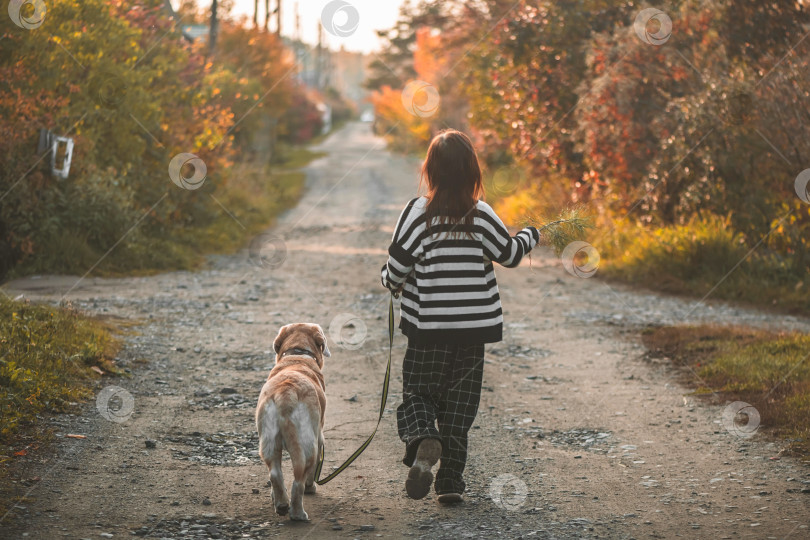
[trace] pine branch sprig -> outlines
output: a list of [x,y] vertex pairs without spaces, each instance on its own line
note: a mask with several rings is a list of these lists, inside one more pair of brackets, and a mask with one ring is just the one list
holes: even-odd
[[530,216],[526,218],[524,227],[530,225],[537,227],[540,234],[541,241],[552,247],[558,256],[568,244],[578,240],[584,240],[587,230],[594,227],[592,217],[585,215],[581,207],[572,207],[564,211],[553,220],[548,220]]

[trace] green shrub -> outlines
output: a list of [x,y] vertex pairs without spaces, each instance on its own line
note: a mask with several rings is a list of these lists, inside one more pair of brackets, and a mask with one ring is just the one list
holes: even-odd
[[758,245],[734,230],[729,219],[707,214],[694,217],[686,224],[660,227],[649,227],[638,224],[613,224],[612,228],[603,229],[601,242],[594,242],[604,261],[600,272],[611,278],[638,284],[666,292],[702,297],[710,293],[712,297],[762,304],[768,304],[791,310],[810,312],[810,268],[806,265],[805,258],[795,254],[783,254],[771,247],[782,241],[789,227],[775,228],[769,238]]

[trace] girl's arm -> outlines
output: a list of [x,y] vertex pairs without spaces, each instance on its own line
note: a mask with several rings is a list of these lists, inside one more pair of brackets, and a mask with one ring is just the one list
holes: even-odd
[[413,245],[408,245],[408,240],[405,236],[413,219],[411,210],[417,199],[412,199],[401,214],[396,227],[391,244],[388,249],[389,258],[386,264],[381,268],[381,279],[382,285],[392,291],[396,292],[402,289],[418,258],[412,251],[420,247],[418,242]]
[[483,220],[485,232],[483,242],[485,253],[489,259],[499,263],[505,267],[514,267],[518,266],[523,257],[533,249],[539,241],[539,233],[536,227],[530,226],[523,229],[512,238],[501,220],[487,203],[479,202],[479,215]]

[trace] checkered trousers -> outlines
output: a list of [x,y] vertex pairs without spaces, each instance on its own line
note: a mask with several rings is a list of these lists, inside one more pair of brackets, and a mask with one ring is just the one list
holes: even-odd
[[484,345],[443,345],[439,344],[417,345],[409,343],[403,363],[403,402],[397,409],[398,436],[406,443],[406,454],[403,461],[409,467],[413,465],[419,442],[425,438],[439,438],[443,444],[440,466],[436,475],[435,488],[437,493],[457,492],[463,493],[465,486],[462,476],[466,463],[468,432],[476,416],[481,394],[484,359]]

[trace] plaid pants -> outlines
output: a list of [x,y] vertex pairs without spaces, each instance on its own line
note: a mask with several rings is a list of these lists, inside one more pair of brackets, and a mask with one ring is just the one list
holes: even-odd
[[439,344],[415,345],[409,343],[403,363],[403,402],[397,409],[398,435],[406,445],[406,452],[403,462],[407,466],[413,466],[419,442],[425,438],[436,438],[442,441],[442,455],[434,486],[438,494],[451,492],[462,493],[466,487],[461,475],[466,465],[468,432],[476,416],[481,394],[484,359],[484,345],[443,345]]

